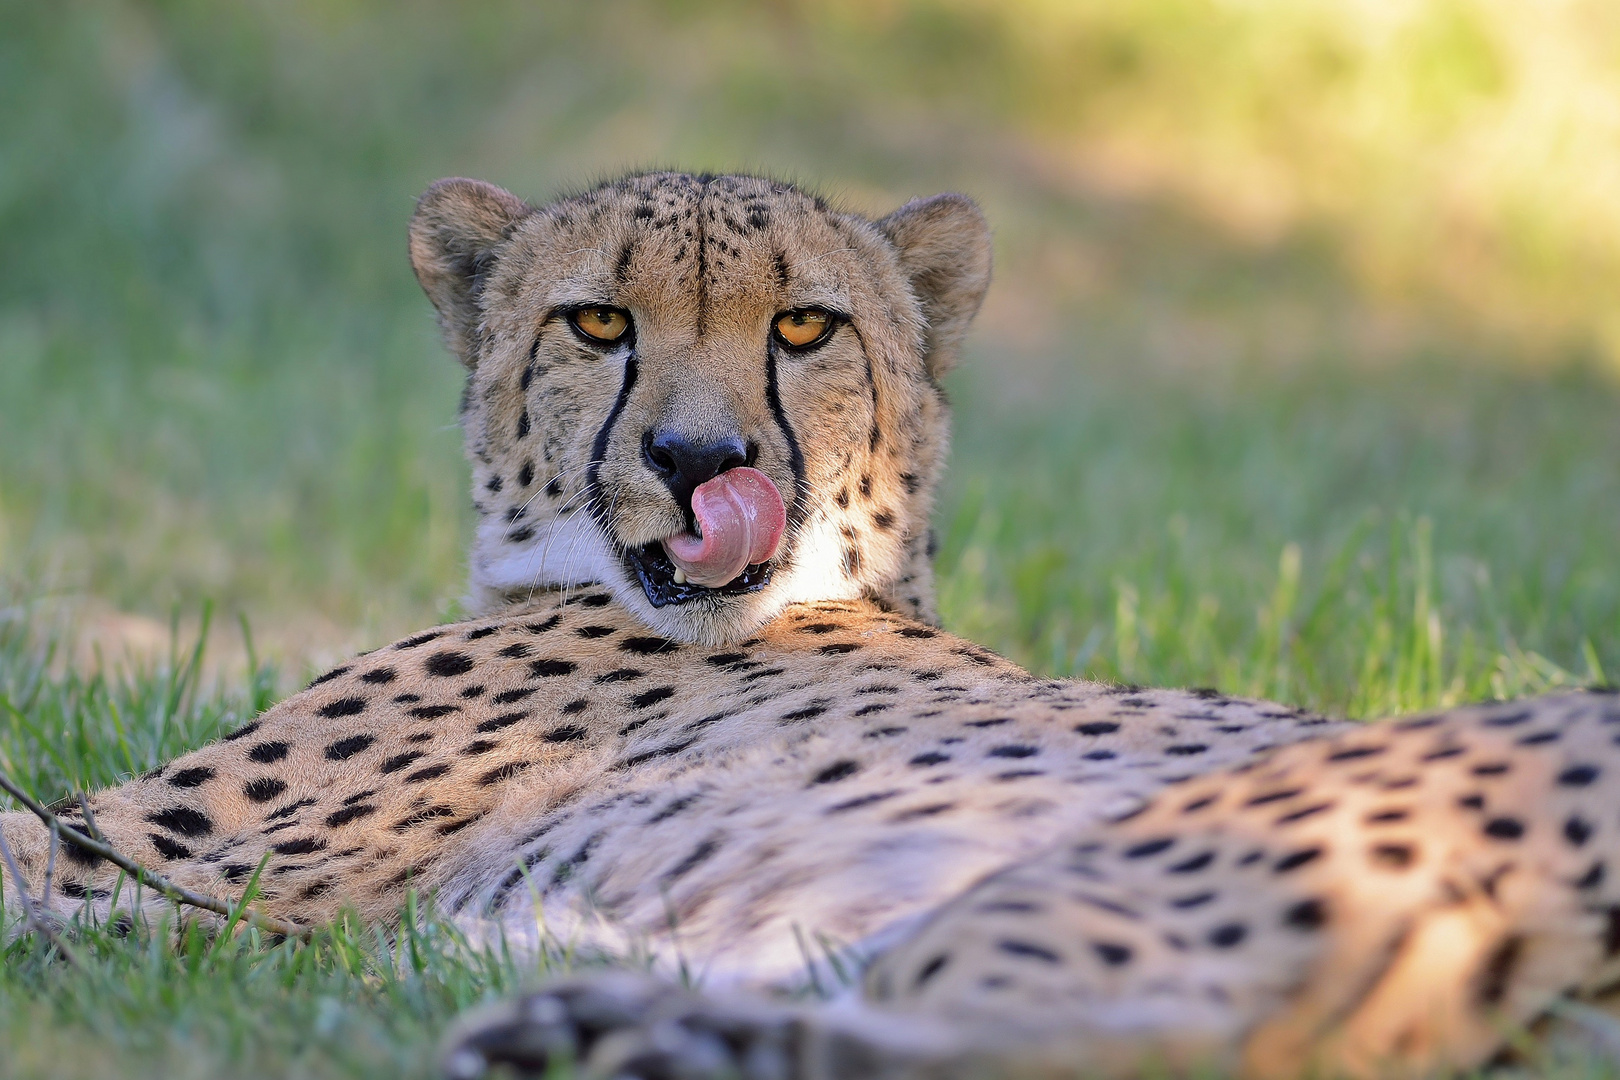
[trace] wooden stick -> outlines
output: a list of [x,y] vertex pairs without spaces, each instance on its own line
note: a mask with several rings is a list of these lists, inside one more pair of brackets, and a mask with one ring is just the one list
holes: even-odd
[[108,861],[124,870],[139,883],[155,890],[176,904],[205,910],[230,920],[233,916],[263,930],[288,937],[307,939],[311,930],[302,926],[234,906],[210,896],[189,890],[148,869],[117,851],[103,839],[87,813],[86,826],[99,838],[93,838],[75,828],[21,790],[4,772],[0,772],[0,788],[13,797],[68,843]]

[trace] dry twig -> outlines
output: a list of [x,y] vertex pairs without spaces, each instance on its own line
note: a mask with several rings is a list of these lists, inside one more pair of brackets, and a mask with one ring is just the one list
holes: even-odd
[[[235,918],[266,931],[288,937],[307,938],[310,931],[296,924],[260,914],[185,888],[150,870],[114,849],[99,832],[82,795],[79,802],[86,812],[86,828],[90,835],[61,820],[57,815],[24,792],[0,771],[0,788],[18,801],[65,841],[86,852],[104,859],[127,872],[135,881],[158,892],[174,903],[211,912],[229,920]],[[6,847],[6,861],[18,883],[19,891],[23,889],[22,880]]]

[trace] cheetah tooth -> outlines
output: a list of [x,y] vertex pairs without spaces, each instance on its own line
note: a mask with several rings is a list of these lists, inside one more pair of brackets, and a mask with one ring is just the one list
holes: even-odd
[[683,585],[687,583],[687,577],[683,569],[678,568],[674,571],[673,578],[674,584]]

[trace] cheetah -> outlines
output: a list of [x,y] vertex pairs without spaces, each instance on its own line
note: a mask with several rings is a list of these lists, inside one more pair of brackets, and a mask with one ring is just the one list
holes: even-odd
[[[409,227],[410,261],[467,376],[460,408],[477,512],[467,621],[434,628],[346,662],[222,739],[85,801],[110,843],[188,888],[234,901],[259,869],[259,910],[307,926],[349,910],[395,926],[415,891],[478,939],[645,959],[647,971],[575,976],[470,1018],[446,1043],[446,1074],[467,1079],[501,1067],[534,1076],[571,1059],[590,1076],[795,1078],[1117,1075],[1212,1068],[1256,1076],[1412,1074],[1480,1065],[1564,996],[1597,995],[1620,977],[1619,697],[1598,690],[1360,725],[1205,690],[1145,689],[1039,678],[936,625],[929,518],[949,433],[941,382],[990,283],[990,231],[973,202],[952,194],[914,201],[874,222],[768,178],[639,174],[537,207],[481,181],[445,179],[423,194]],[[32,895],[63,916],[133,917],[113,867],[66,846],[43,896],[51,837],[32,816],[5,814],[0,826]],[[823,1004],[792,996],[807,987],[834,988]]]

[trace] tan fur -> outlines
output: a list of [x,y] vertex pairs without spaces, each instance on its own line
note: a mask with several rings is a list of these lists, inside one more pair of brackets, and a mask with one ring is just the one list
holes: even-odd
[[[648,956],[660,973],[686,965],[715,997],[628,974],[566,982],[469,1022],[446,1061],[455,1076],[576,1052],[593,1075],[798,1077],[1048,1076],[1221,1066],[1271,1078],[1314,1068],[1361,1076],[1477,1065],[1560,994],[1605,987],[1620,943],[1620,825],[1614,817],[1620,699],[1585,693],[1363,727],[1205,691],[1146,690],[1042,679],[934,627],[926,523],[948,432],[937,384],[988,284],[988,232],[972,204],[954,195],[916,202],[872,223],[765,179],[634,176],[540,209],[474,180],[441,181],[424,196],[411,227],[412,263],[469,375],[463,415],[480,519],[472,582],[484,615],[359,656],[226,738],[90,800],[100,826],[118,847],[195,889],[232,899],[264,858],[263,909],[308,924],[350,907],[390,923],[415,888],[475,935]],[[683,510],[641,461],[641,438],[655,424],[699,436],[741,432],[796,508],[774,576],[760,591],[652,608],[619,553],[683,527]],[[65,916],[87,905],[112,918],[113,868],[63,855],[47,903]],[[773,354],[767,333],[778,312],[812,304],[848,314],[849,323],[813,352]],[[564,315],[581,303],[621,306],[634,317],[634,342],[610,351],[581,342]],[[771,1004],[745,990],[833,982],[861,972],[861,987],[828,1009]],[[31,817],[0,817],[32,890],[42,889],[49,835]]]

